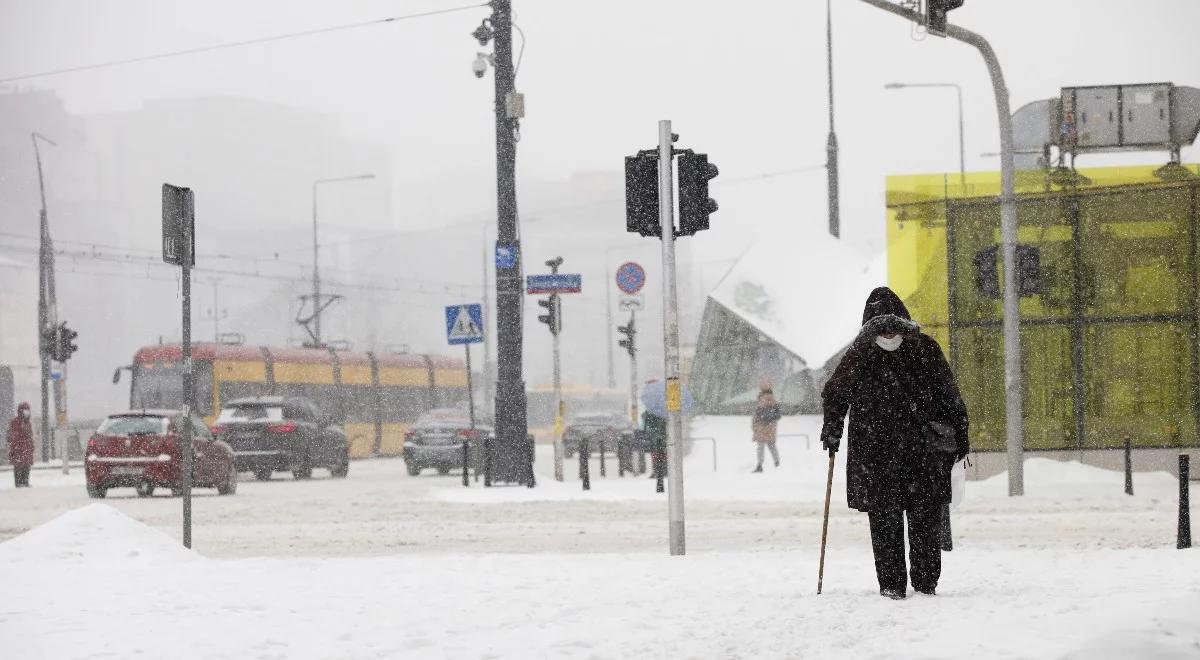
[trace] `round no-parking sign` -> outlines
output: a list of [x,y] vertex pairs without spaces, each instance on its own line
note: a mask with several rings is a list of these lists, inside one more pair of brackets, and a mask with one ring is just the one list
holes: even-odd
[[620,290],[625,294],[632,295],[640,291],[644,286],[646,277],[644,269],[638,264],[634,262],[628,262],[623,264],[617,269],[616,276],[616,282]]

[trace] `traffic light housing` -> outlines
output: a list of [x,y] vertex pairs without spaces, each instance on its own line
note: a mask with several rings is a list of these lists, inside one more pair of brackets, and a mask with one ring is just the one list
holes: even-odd
[[42,328],[40,336],[40,355],[47,355],[57,360],[58,349],[59,351],[58,340],[58,326],[46,326]]
[[54,353],[54,358],[60,362],[66,362],[77,349],[77,345],[73,343],[78,334],[67,326],[65,322],[61,322],[57,329],[57,341]]
[[678,162],[679,196],[679,225],[676,236],[688,236],[709,229],[709,215],[718,210],[718,203],[709,197],[709,181],[719,175],[718,167],[708,162],[707,154],[686,152],[680,155]]
[[538,305],[546,309],[547,314],[538,315],[538,320],[548,326],[552,335],[556,335],[560,334],[562,325],[561,316],[560,298],[556,293],[546,298],[538,299]]
[[654,153],[640,152],[638,155],[625,157],[627,232],[637,233],[645,237],[661,237],[661,225],[659,217],[658,190],[658,157]]
[[952,10],[960,7],[964,4],[964,0],[926,0],[926,26],[928,31],[940,35],[944,35],[947,23],[947,13]]
[[634,320],[631,318],[627,326],[617,326],[617,331],[627,337],[618,341],[618,345],[626,350],[632,358],[636,352],[636,346],[635,342],[636,330]]

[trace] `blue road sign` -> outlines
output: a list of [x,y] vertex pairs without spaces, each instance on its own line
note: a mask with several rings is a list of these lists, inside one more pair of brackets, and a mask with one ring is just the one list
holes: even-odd
[[516,267],[516,246],[511,244],[497,244],[495,248],[495,264],[497,269],[510,269]]
[[633,295],[639,292],[644,286],[646,279],[646,275],[644,269],[638,264],[634,262],[628,262],[621,265],[616,272],[616,282],[620,290],[624,293],[629,295]]
[[451,345],[459,345],[484,342],[484,327],[482,317],[482,306],[478,304],[451,305],[445,308],[447,342]]
[[581,274],[540,274],[527,276],[527,294],[581,293]]

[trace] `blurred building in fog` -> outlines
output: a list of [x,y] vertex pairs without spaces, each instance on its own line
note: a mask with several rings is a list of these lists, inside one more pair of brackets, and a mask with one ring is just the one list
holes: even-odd
[[885,283],[884,259],[868,257],[829,235],[819,226],[808,230],[796,230],[761,241],[742,256],[707,299],[699,334],[690,385],[702,408],[708,414],[749,414],[753,409],[760,386],[769,383],[786,411],[811,413],[820,411],[819,385],[824,381],[824,370],[859,331],[864,302],[871,289]]

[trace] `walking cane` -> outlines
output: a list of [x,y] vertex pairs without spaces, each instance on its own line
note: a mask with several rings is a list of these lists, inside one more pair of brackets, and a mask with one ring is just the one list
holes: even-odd
[[822,594],[823,576],[828,526],[831,494],[835,462],[835,451],[831,449],[829,453],[827,485],[825,497],[824,513],[822,529],[820,553],[818,583],[818,595]]

